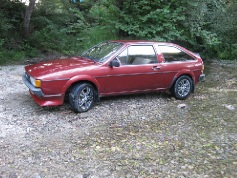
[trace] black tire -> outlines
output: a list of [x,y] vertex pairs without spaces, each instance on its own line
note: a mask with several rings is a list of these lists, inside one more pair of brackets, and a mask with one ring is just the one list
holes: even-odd
[[171,89],[171,93],[176,99],[183,100],[187,98],[190,94],[192,91],[193,86],[192,85],[192,81],[190,77],[185,75],[184,75],[180,77],[176,80]]
[[91,84],[87,83],[83,83],[75,85],[69,94],[69,102],[72,110],[77,113],[80,112],[85,112],[92,108],[94,104],[95,96],[95,90],[93,86]]

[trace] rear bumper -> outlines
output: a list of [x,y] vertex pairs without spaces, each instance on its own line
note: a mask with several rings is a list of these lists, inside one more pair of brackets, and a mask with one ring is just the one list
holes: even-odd
[[22,79],[25,84],[29,89],[31,95],[35,102],[41,106],[51,106],[62,105],[64,101],[64,94],[49,95],[45,95],[41,89],[39,88],[37,88],[31,84],[27,78],[26,74],[25,73],[22,77]]
[[199,81],[204,81],[205,79],[205,74],[201,74],[199,77]]

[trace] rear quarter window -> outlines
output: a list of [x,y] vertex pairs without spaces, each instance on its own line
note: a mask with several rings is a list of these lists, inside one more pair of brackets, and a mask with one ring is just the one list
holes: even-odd
[[196,59],[188,54],[177,48],[173,46],[170,46],[160,45],[158,46],[160,51],[163,55],[165,60],[165,62],[174,62],[191,61],[195,61]]

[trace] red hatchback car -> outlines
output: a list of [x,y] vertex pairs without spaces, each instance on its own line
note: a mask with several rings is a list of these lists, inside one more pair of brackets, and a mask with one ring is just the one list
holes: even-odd
[[29,89],[31,95],[36,102],[41,106],[49,106],[62,105],[67,97],[71,107],[75,112],[84,112],[89,110],[93,105],[101,97],[112,95],[131,94],[138,93],[170,90],[171,94],[177,99],[186,99],[194,89],[197,83],[205,78],[205,74],[203,74],[204,67],[203,62],[200,56],[178,45],[170,43],[164,43],[149,41],[108,41],[100,43],[86,51],[81,56],[64,59],[54,60],[31,65],[25,67],[25,73],[23,76],[23,81]]

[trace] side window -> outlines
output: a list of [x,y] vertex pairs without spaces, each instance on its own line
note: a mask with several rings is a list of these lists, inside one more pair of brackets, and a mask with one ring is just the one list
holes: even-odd
[[195,60],[194,58],[182,51],[172,46],[159,46],[160,51],[162,52],[165,59],[165,62],[171,62],[182,61],[186,61]]
[[116,57],[119,59],[119,60],[121,64],[122,65],[126,65],[127,57],[128,59],[127,53],[127,49],[126,49]]
[[157,59],[153,46],[130,46],[119,55],[117,57],[120,61],[122,66],[123,65],[137,65],[148,64],[157,63]]

